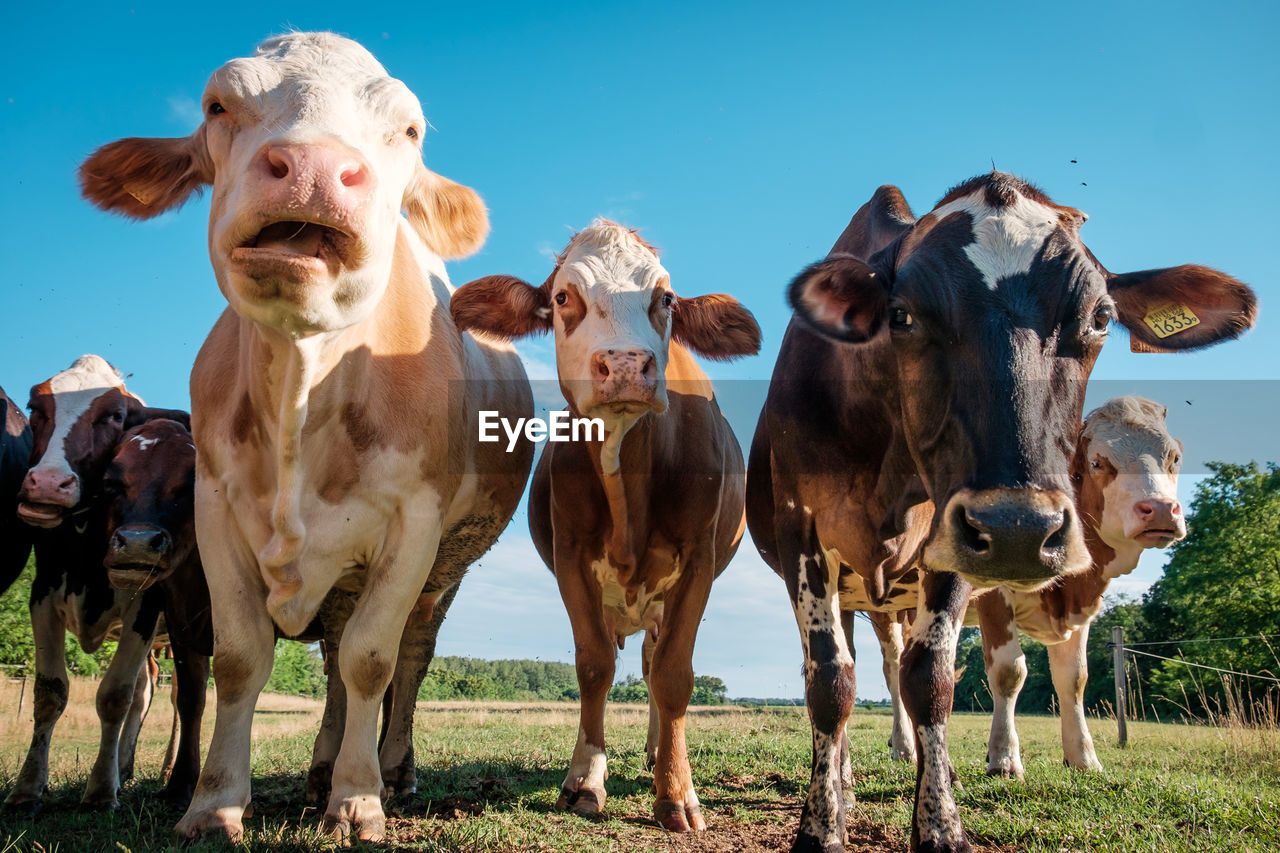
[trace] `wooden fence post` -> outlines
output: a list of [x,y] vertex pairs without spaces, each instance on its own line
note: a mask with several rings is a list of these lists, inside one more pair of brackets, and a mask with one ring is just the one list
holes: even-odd
[[1125,647],[1123,630],[1122,626],[1114,626],[1112,630],[1113,662],[1116,700],[1115,704],[1118,727],[1118,736],[1119,744],[1122,748],[1127,746],[1127,714],[1126,687],[1124,673],[1124,653]]

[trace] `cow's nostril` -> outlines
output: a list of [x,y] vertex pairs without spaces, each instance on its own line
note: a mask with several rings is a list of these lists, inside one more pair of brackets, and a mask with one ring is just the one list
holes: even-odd
[[1144,518],[1149,517],[1154,514],[1154,507],[1149,501],[1142,501],[1135,504],[1135,511]]
[[157,552],[165,550],[167,546],[167,537],[162,533],[156,533],[150,537],[147,544],[150,549]]
[[[1049,532],[1042,545],[1042,551],[1049,552],[1055,552],[1066,548],[1069,529],[1071,525],[1071,517],[1069,511],[1064,509],[1061,514],[1061,520],[1057,527]],[[1050,518],[1050,526],[1054,520]]]
[[66,478],[56,486],[59,492],[69,492],[73,490],[77,482],[75,476],[71,476]]
[[121,532],[117,531],[113,535],[111,539],[111,547],[113,551],[121,551],[125,549],[127,544],[125,537]]
[[282,179],[288,176],[290,169],[290,165],[287,157],[278,149],[269,149],[266,155],[268,169],[271,175],[277,179]]
[[365,182],[366,177],[366,173],[360,164],[352,163],[342,170],[339,176],[339,179],[343,186],[350,188],[359,186]]
[[610,375],[610,370],[607,362],[604,356],[597,354],[592,358],[592,370],[593,378],[597,380],[602,380],[607,379]]
[[981,556],[989,556],[991,549],[991,535],[969,513],[965,507],[956,507],[954,522],[960,534],[961,542],[975,554]]

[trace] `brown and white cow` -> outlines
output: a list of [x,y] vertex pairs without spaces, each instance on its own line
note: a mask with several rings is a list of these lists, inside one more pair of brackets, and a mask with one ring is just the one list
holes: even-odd
[[131,776],[137,733],[150,704],[152,680],[146,666],[159,614],[159,597],[119,592],[110,586],[102,564],[106,544],[105,505],[101,497],[102,474],[124,431],[153,417],[185,417],[185,413],[149,408],[125,389],[121,374],[97,355],[84,355],[65,370],[32,388],[30,404],[33,439],[30,467],[23,480],[16,514],[35,529],[36,572],[31,591],[30,608],[35,646],[34,731],[28,755],[5,802],[6,808],[32,812],[39,808],[48,780],[48,751],[54,727],[66,705],[68,692],[65,652],[65,633],[72,633],[86,652],[96,651],[106,639],[118,640],[118,648],[97,690],[96,706],[101,725],[100,747],[82,798],[85,807],[115,809],[119,785]]
[[32,546],[32,530],[17,517],[18,493],[30,460],[32,434],[29,424],[20,407],[0,387],[0,593],[8,589],[27,565]]
[[1014,718],[1015,702],[1028,673],[1018,636],[1020,630],[1047,646],[1052,680],[1060,703],[1064,763],[1079,770],[1101,770],[1084,716],[1083,697],[1087,680],[1086,647],[1090,625],[1102,609],[1103,596],[1111,580],[1135,570],[1143,548],[1164,548],[1186,536],[1186,523],[1176,494],[1183,446],[1167,432],[1165,406],[1139,397],[1122,397],[1108,401],[1085,418],[1070,470],[1091,564],[1086,572],[1061,579],[1038,592],[1024,592],[1002,587],[974,596],[965,623],[981,625],[987,676],[995,707],[988,748],[988,775],[1024,776]]
[[598,219],[572,239],[541,288],[501,275],[466,284],[453,296],[452,311],[459,326],[507,338],[548,331],[554,332],[559,380],[573,418],[600,418],[604,428],[587,440],[548,444],[535,472],[530,494],[529,524],[538,552],[554,573],[572,625],[581,698],[579,735],[556,807],[596,815],[605,805],[604,705],[613,678],[616,650],[630,634],[643,630],[644,675],[650,690],[650,725],[646,753],[655,770],[655,818],[669,830],[705,829],[688,762],[683,725],[693,686],[692,652],[711,584],[733,557],[744,529],[744,464],[739,446],[717,404],[709,381],[689,351],[722,360],[758,352],[760,336],[755,319],[734,298],[723,295],[678,298],[655,251],[629,228]]
[[[841,787],[843,728],[854,700],[854,665],[842,624],[842,609],[900,610],[890,596],[905,573],[921,568],[918,614],[902,659],[901,691],[919,746],[911,844],[913,850],[969,850],[952,793],[945,731],[952,702],[956,640],[972,586],[1006,585],[1026,592],[1089,567],[1090,557],[1073,503],[1069,468],[1088,375],[1115,319],[1149,347],[1165,351],[1200,348],[1237,335],[1254,323],[1255,298],[1245,285],[1219,272],[1195,265],[1116,275],[1106,271],[1078,238],[1085,217],[1010,175],[994,172],[960,184],[917,220],[898,189],[885,185],[857,212],[827,258],[802,271],[788,289],[796,315],[785,336],[750,455],[747,510],[752,535],[766,561],[783,576],[801,633],[814,746],[811,782],[794,850],[843,850],[844,804]],[[1158,332],[1144,321],[1172,305],[1199,322]]]
[[166,761],[168,776],[161,796],[183,807],[189,802],[199,774],[201,718],[204,710],[213,635],[208,588],[197,548],[194,524],[194,492],[196,452],[190,432],[183,424],[171,419],[154,419],[126,432],[115,450],[103,479],[107,544],[104,563],[110,583],[118,589],[136,592],[154,588],[160,595],[166,637],[174,660],[173,698],[178,726],[172,762]]
[[[254,703],[271,670],[274,628],[292,637],[306,628],[332,591],[356,593],[334,656],[346,692],[344,732],[332,773],[324,826],[334,835],[381,839],[386,825],[379,795],[412,750],[403,733],[377,744],[377,717],[388,683],[395,685],[393,716],[409,716],[444,607],[469,563],[485,551],[510,519],[526,481],[533,453],[526,443],[514,454],[478,441],[477,410],[498,410],[511,417],[532,414],[530,388],[513,348],[460,335],[446,309],[450,293],[442,257],[466,255],[480,246],[488,229],[486,212],[475,192],[429,171],[422,163],[421,140],[427,126],[417,98],[357,43],[329,33],[292,33],[264,41],[252,56],[230,60],[211,76],[202,100],[205,120],[189,138],[121,140],[99,149],[80,169],[84,195],[102,207],[143,219],[176,207],[205,185],[213,186],[208,245],[215,277],[229,304],[197,356],[191,379],[192,413],[197,448],[196,526],[214,610],[217,715],[210,749],[192,803],[176,829],[184,837],[213,831],[237,838],[250,797],[249,740]],[[409,618],[435,606],[435,619]]]

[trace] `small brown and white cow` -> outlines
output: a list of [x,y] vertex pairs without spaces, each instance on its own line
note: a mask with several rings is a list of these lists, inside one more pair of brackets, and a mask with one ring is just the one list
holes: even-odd
[[1089,627],[1102,609],[1103,596],[1111,580],[1133,571],[1144,548],[1164,548],[1186,536],[1186,523],[1176,493],[1183,446],[1165,428],[1166,407],[1150,400],[1129,396],[1110,400],[1086,416],[1070,467],[1076,501],[1092,563],[1086,572],[1061,579],[1039,592],[1020,592],[1002,586],[973,597],[965,622],[981,626],[987,677],[995,706],[988,748],[988,775],[1024,776],[1013,712],[1028,671],[1017,634],[1020,630],[1047,646],[1052,679],[1060,702],[1064,764],[1080,770],[1101,770],[1085,720],[1083,698],[1087,678],[1086,649]]
[[744,464],[740,448],[717,404],[709,381],[689,352],[722,360],[758,352],[761,334],[753,317],[735,299],[721,294],[679,299],[655,251],[629,228],[598,219],[572,239],[541,288],[501,275],[466,284],[453,296],[452,309],[457,325],[505,338],[554,331],[559,381],[573,417],[601,418],[604,432],[584,441],[548,444],[535,471],[530,498],[530,528],[539,554],[555,574],[572,626],[581,699],[579,736],[557,806],[596,815],[605,805],[604,705],[613,678],[616,650],[628,635],[643,630],[644,677],[650,689],[650,729],[645,751],[655,767],[655,818],[669,830],[705,829],[686,754],[684,721],[693,686],[692,652],[711,584],[734,555],[744,529]]
[[31,463],[19,493],[18,516],[34,528],[36,572],[31,591],[30,610],[36,651],[33,738],[27,757],[5,802],[7,808],[32,812],[39,809],[48,779],[48,752],[53,729],[66,706],[68,691],[65,651],[65,633],[72,633],[86,652],[96,651],[105,640],[118,640],[118,649],[101,680],[95,703],[101,724],[100,747],[82,798],[85,807],[115,809],[119,785],[131,776],[137,734],[150,703],[152,683],[146,665],[160,610],[158,595],[119,592],[110,586],[103,565],[106,511],[100,492],[104,471],[124,431],[155,417],[186,417],[185,413],[149,408],[125,389],[122,375],[98,355],[84,355],[63,371],[32,388],[30,402],[33,441]]
[[202,100],[205,120],[189,138],[119,140],[95,152],[80,168],[83,194],[101,207],[138,218],[154,217],[212,185],[208,247],[215,278],[229,305],[199,352],[191,377],[192,418],[197,448],[196,529],[212,600],[217,716],[205,766],[178,833],[189,837],[212,831],[238,838],[250,796],[250,736],[254,704],[271,671],[275,630],[293,637],[307,629],[335,590],[352,606],[324,625],[342,630],[329,638],[331,677],[343,679],[346,707],[323,824],[335,836],[380,840],[386,829],[380,794],[413,777],[408,725],[395,727],[378,748],[377,721],[388,685],[393,689],[392,719],[409,720],[443,614],[467,566],[484,552],[508,523],[527,480],[533,449],[525,442],[512,453],[479,441],[478,410],[520,417],[533,413],[530,389],[514,348],[461,335],[446,310],[451,292],[442,259],[476,251],[487,234],[487,215],[476,193],[425,168],[421,147],[426,125],[418,99],[362,46],[334,34],[296,32],[266,40],[252,56],[232,59],[211,75]]

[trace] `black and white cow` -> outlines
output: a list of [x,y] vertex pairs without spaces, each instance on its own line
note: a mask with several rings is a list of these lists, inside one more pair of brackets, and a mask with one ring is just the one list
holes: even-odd
[[30,403],[33,443],[30,465],[19,492],[18,516],[35,529],[36,572],[29,602],[36,650],[33,736],[29,752],[4,806],[33,813],[39,808],[48,780],[48,751],[53,729],[67,702],[68,690],[64,638],[70,630],[85,651],[92,652],[108,639],[119,640],[117,651],[101,681],[95,702],[101,723],[101,743],[82,799],[86,807],[115,809],[120,782],[131,777],[137,735],[151,699],[152,677],[147,665],[160,611],[158,594],[117,592],[108,582],[103,560],[106,546],[105,511],[100,491],[104,470],[124,431],[153,417],[186,417],[185,413],[149,408],[125,389],[121,374],[99,356],[87,355],[32,389]]
[[794,850],[843,850],[842,732],[854,700],[854,665],[841,610],[901,610],[892,592],[910,571],[920,570],[917,614],[901,664],[901,691],[919,744],[911,848],[934,851],[970,850],[953,798],[945,732],[952,702],[956,641],[972,585],[1032,590],[1090,566],[1068,472],[1088,375],[1115,320],[1152,350],[1191,350],[1239,335],[1254,322],[1255,298],[1247,286],[1217,271],[1193,265],[1117,275],[1106,271],[1078,238],[1085,216],[1010,175],[995,172],[961,183],[918,220],[897,188],[885,185],[858,211],[827,257],[801,272],[788,289],[796,315],[786,333],[749,457],[747,522],[765,560],[784,578],[801,634],[814,748],[811,782]]
[[30,426],[20,407],[0,387],[0,592],[6,590],[18,577],[27,563],[32,545],[30,528],[17,517],[17,495],[26,472],[31,452],[32,438]]

